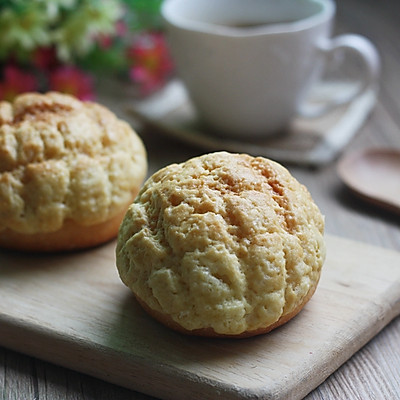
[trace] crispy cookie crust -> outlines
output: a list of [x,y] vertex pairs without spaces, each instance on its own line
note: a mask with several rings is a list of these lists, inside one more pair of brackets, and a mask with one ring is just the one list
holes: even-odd
[[268,159],[241,154],[218,152],[191,159],[184,163],[171,165],[155,173],[144,185],[135,201],[128,210],[119,231],[117,250],[117,265],[122,281],[132,290],[139,301],[150,314],[171,328],[194,335],[230,337],[247,337],[267,332],[294,317],[311,297],[317,286],[325,256],[324,219],[309,193],[284,167]]

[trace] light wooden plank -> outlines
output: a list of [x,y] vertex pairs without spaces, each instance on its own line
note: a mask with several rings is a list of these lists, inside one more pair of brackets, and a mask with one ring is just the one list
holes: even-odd
[[115,265],[114,242],[91,251],[59,256],[29,256],[7,253],[0,254],[0,345],[145,393],[165,399],[246,399],[262,397],[268,399],[300,399],[323,381],[400,312],[400,253],[328,235],[328,256],[319,287],[313,298],[298,316],[289,323],[267,335],[243,340],[206,339],[182,336],[163,327],[148,317],[139,307],[130,292],[119,280]]

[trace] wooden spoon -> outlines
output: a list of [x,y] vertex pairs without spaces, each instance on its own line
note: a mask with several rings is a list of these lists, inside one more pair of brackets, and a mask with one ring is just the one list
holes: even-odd
[[344,182],[351,190],[364,199],[374,204],[400,214],[400,150],[372,148],[350,154],[342,158],[338,164],[338,172]]

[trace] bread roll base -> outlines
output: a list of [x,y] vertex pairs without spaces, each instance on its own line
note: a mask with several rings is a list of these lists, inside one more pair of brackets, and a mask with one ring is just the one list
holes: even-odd
[[126,207],[121,212],[105,222],[87,226],[80,225],[72,220],[65,221],[63,227],[57,231],[51,232],[28,234],[21,233],[8,229],[0,231],[0,247],[5,249],[32,252],[55,252],[79,250],[96,246],[106,242],[116,237],[121,222],[126,212]]
[[261,327],[255,330],[245,331],[239,334],[220,334],[215,332],[213,328],[207,328],[191,330],[186,329],[175,321],[168,315],[152,309],[139,298],[135,296],[137,300],[142,307],[148,314],[161,323],[169,328],[186,335],[215,338],[224,338],[241,339],[255,336],[265,334],[286,323],[297,315],[311,298],[317,288],[318,282],[315,282],[308,293],[300,304],[292,311],[282,316],[274,323],[264,327]]

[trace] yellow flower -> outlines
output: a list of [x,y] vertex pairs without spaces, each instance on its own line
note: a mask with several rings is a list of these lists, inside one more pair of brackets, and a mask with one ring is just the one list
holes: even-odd
[[78,7],[75,12],[70,14],[66,21],[54,31],[53,40],[56,45],[58,55],[63,61],[70,61],[73,55],[83,56],[91,50],[95,43],[94,39],[100,34],[114,34],[116,21],[121,17],[122,13],[120,2],[116,0],[84,0]]
[[27,4],[17,10],[10,8],[4,8],[0,14],[0,44],[1,52],[6,55],[11,52],[18,54],[22,54],[30,51],[39,46],[44,46],[50,44],[50,38],[47,32],[47,25],[48,17],[36,3]]

